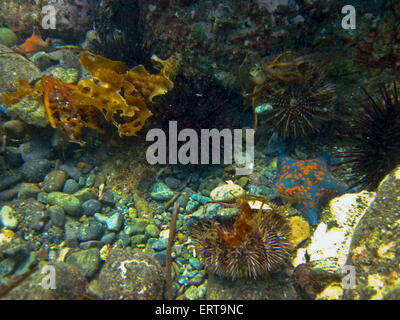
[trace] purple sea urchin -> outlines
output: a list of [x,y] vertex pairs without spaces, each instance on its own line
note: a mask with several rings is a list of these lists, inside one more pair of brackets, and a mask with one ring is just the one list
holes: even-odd
[[[197,253],[208,270],[222,276],[226,276],[234,279],[242,277],[256,278],[274,269],[285,261],[288,256],[291,247],[290,236],[290,226],[286,217],[283,215],[284,209],[273,205],[272,210],[264,211],[260,210],[249,218],[248,212],[242,213],[235,222],[218,224],[207,222],[197,222],[192,228],[192,233],[191,237]],[[245,224],[238,222],[242,220],[247,220]],[[244,214],[248,216],[243,218]]]
[[370,103],[363,106],[363,112],[356,116],[351,131],[351,135],[345,135],[355,142],[349,151],[344,151],[340,156],[344,159],[338,165],[349,164],[351,167],[350,179],[352,183],[350,187],[360,186],[364,189],[372,190],[376,189],[382,179],[400,163],[400,103],[397,92],[396,83],[389,85],[380,85],[381,102],[375,99],[364,89],[364,90],[370,101]]

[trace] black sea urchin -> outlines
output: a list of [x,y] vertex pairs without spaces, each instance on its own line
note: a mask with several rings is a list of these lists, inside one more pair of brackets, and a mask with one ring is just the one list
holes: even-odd
[[345,151],[341,154],[342,160],[338,165],[347,164],[351,166],[350,179],[352,183],[350,187],[361,186],[362,189],[375,190],[386,174],[390,173],[396,166],[400,164],[400,103],[397,92],[396,83],[393,84],[380,86],[381,102],[375,99],[365,90],[364,90],[370,101],[370,103],[363,106],[363,113],[355,115],[355,120],[353,124],[350,138],[355,142],[349,151]]
[[287,218],[282,214],[284,210],[279,207],[273,207],[273,209],[264,212],[260,211],[254,214],[251,224],[251,228],[236,238],[234,240],[240,239],[240,241],[231,241],[233,236],[228,236],[227,238],[221,237],[221,234],[234,234],[241,232],[236,230],[238,218],[235,223],[224,223],[220,225],[208,222],[197,222],[192,228],[192,240],[198,255],[208,270],[222,276],[226,276],[234,279],[242,277],[256,278],[274,269],[285,261],[288,256],[291,247],[290,238],[290,228]]

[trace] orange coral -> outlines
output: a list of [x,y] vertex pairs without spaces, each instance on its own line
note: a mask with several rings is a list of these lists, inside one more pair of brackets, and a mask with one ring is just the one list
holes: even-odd
[[102,118],[113,123],[118,129],[120,136],[134,136],[144,126],[145,120],[153,114],[147,107],[147,103],[152,103],[155,96],[165,94],[174,87],[171,79],[174,75],[179,60],[173,56],[166,60],[162,60],[153,55],[152,59],[161,64],[162,68],[158,75],[150,74],[141,64],[128,71],[124,63],[87,53],[83,53],[80,60],[81,64],[89,71],[92,77],[88,79],[81,80],[77,85],[67,84],[48,76],[42,76],[43,87],[37,83],[33,89],[26,80],[19,80],[17,93],[3,95],[6,104],[14,104],[26,95],[41,96],[44,92],[44,102],[48,118],[52,126],[62,128],[73,142],[83,143],[81,137],[83,127],[88,127],[102,132],[101,125]]

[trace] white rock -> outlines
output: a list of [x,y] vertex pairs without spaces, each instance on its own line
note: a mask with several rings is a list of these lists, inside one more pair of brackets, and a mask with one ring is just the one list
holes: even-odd
[[0,224],[5,227],[9,229],[14,229],[16,228],[18,224],[18,220],[14,217],[14,211],[11,207],[7,206],[3,206],[1,210],[0,211]]
[[[306,262],[306,252],[311,260],[309,261],[314,261],[318,267],[331,270],[340,271],[345,263],[347,258],[352,237],[358,223],[364,214],[366,210],[375,199],[376,193],[363,191],[357,194],[345,194],[330,201],[328,212],[323,212],[326,216],[325,222],[321,222],[317,227],[312,235],[310,244],[306,248],[302,248],[297,251],[297,256],[292,262],[294,266],[301,264]],[[328,229],[328,225],[334,226]]]

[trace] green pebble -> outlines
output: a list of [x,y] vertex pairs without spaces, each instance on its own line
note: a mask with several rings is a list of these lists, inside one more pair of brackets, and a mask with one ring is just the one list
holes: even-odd
[[158,236],[160,232],[158,228],[155,224],[148,224],[145,229],[145,233],[150,237],[154,238],[158,237]]
[[47,210],[49,214],[51,221],[54,225],[58,227],[62,227],[64,224],[65,220],[65,216],[63,208],[57,205],[52,205],[54,206],[50,206]]
[[154,185],[150,195],[154,200],[161,201],[167,201],[171,199],[174,195],[175,193],[165,184],[161,182],[159,183],[157,183]]
[[14,46],[18,44],[18,39],[15,33],[10,29],[5,27],[1,27],[0,30],[0,44],[4,45],[10,48],[10,47]]
[[95,181],[95,176],[94,174],[90,174],[87,178],[85,184],[86,187],[92,187],[94,185]]
[[57,205],[61,207],[65,212],[66,213],[72,216],[78,217],[80,215],[81,211],[81,202],[76,196],[59,192],[52,192],[48,194],[47,200],[50,205]]
[[48,193],[56,191],[61,191],[67,178],[67,176],[65,172],[60,170],[53,170],[47,174],[43,182],[43,187],[44,191],[48,192]]
[[185,291],[184,296],[185,298],[189,300],[198,300],[199,298],[199,290],[196,286],[192,285]]
[[100,268],[101,262],[99,255],[99,250],[95,248],[93,248],[86,250],[81,250],[77,252],[72,253],[67,257],[66,262],[71,264],[81,270],[86,277],[93,277],[97,272]]
[[124,232],[130,236],[140,234],[145,234],[145,229],[149,222],[147,219],[138,218],[134,220],[135,221],[131,224],[126,226]]
[[96,193],[90,188],[84,188],[74,193],[73,195],[79,199],[82,203],[86,201],[91,199],[95,199],[96,197]]

